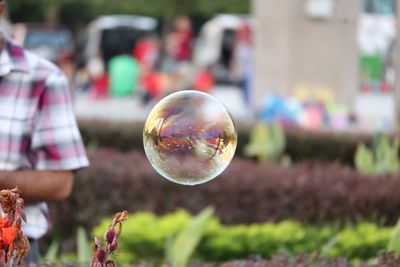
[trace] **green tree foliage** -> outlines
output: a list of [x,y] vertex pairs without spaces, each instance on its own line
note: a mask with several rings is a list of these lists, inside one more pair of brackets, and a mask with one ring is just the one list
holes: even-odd
[[46,15],[50,9],[55,8],[59,11],[59,19],[61,23],[73,26],[86,23],[99,15],[110,14],[126,14],[147,15],[155,17],[159,19],[168,18],[172,18],[179,14],[187,14],[192,16],[206,18],[218,13],[249,13],[250,9],[250,0],[225,0],[223,1],[205,0],[111,0],[41,0],[13,0],[9,2],[11,19],[16,22],[44,22],[46,19]]

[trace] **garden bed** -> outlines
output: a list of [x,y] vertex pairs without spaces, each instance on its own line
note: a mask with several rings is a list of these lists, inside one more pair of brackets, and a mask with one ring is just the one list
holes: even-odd
[[385,253],[378,257],[374,263],[369,263],[361,262],[357,264],[352,263],[341,257],[330,259],[325,259],[317,255],[313,256],[310,256],[306,254],[302,254],[294,258],[287,255],[283,253],[284,254],[279,254],[269,260],[257,259],[257,258],[245,260],[241,260],[225,262],[221,264],[198,264],[194,263],[189,267],[213,267],[217,266],[224,267],[357,267],[355,266],[364,267],[394,267],[400,266],[400,258],[395,255],[391,253]]
[[223,223],[249,223],[293,219],[301,222],[312,223],[356,221],[362,219],[393,225],[400,215],[400,177],[389,175],[371,177],[360,174],[350,168],[334,163],[302,163],[287,168],[278,164],[263,165],[251,160],[236,158],[221,176],[212,181],[202,185],[191,187],[178,185],[165,180],[153,170],[144,154],[136,151],[127,153],[106,149],[89,151],[91,167],[78,172],[72,195],[66,202],[51,205],[51,215],[62,236],[68,237],[73,236],[77,226],[81,225],[88,229],[99,223],[100,219],[113,213],[117,210],[141,211],[145,210],[163,214],[182,208],[186,209],[192,213],[196,213],[208,206],[215,206],[216,215]]
[[[397,256],[391,253],[384,253],[377,258],[375,262],[371,263],[360,262],[359,264],[352,263],[341,257],[330,259],[325,259],[317,255],[315,256],[310,256],[305,253],[294,258],[284,254],[279,254],[269,260],[266,260],[258,258],[231,261],[220,263],[215,263],[191,262],[187,267],[396,267],[400,266],[400,257]],[[138,267],[154,267],[159,265],[147,262],[141,262],[129,266]],[[47,264],[41,265],[47,267],[73,267],[77,266],[75,263],[71,264],[63,264]]]
[[[289,257],[284,254],[277,255],[273,259],[269,260],[255,259],[251,260],[233,261],[224,263],[219,266],[222,267],[353,267],[357,266],[362,267],[391,267],[400,266],[400,258],[390,253],[386,253],[377,258],[376,263],[365,263],[353,264],[349,262],[343,258],[325,259],[321,257],[317,256],[300,255],[294,259]],[[200,267],[202,265],[196,265]],[[211,267],[212,265],[208,265]]]
[[[340,226],[335,224],[311,225],[289,220],[276,223],[268,223],[228,225],[220,223],[217,218],[212,218],[205,223],[203,237],[195,250],[193,258],[201,261],[212,262],[221,262],[229,260],[244,259],[250,256],[271,259],[279,252],[284,251],[291,256],[303,253],[320,253],[325,257],[333,258],[342,257],[352,261],[357,261],[373,259],[388,247],[389,241],[393,233],[393,228],[365,222]],[[119,245],[118,249],[120,253],[117,258],[121,262],[134,262],[140,260],[161,262],[166,259],[166,244],[174,242],[172,240],[183,231],[193,219],[187,212],[181,210],[161,217],[148,212],[141,212],[130,214],[128,220],[124,222],[123,232],[118,241]],[[109,225],[110,219],[106,218],[94,231],[94,236],[101,236]],[[188,236],[180,245],[184,246],[191,243]],[[181,248],[180,253],[185,250]]]

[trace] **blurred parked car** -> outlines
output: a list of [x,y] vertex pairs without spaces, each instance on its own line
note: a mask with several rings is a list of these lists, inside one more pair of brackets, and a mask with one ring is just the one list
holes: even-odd
[[107,16],[102,16],[90,23],[84,32],[80,42],[83,57],[86,62],[93,57],[101,56],[105,63],[106,63],[113,57],[119,54],[124,53],[132,54],[132,50],[137,41],[142,37],[148,35],[154,35],[158,26],[158,23],[156,19],[150,17],[140,16],[116,15],[111,15]]
[[71,61],[74,54],[74,41],[71,32],[67,27],[59,26],[54,27],[40,24],[16,24],[13,28],[12,36],[15,42],[36,54],[37,54],[61,66],[65,61]]
[[211,67],[217,83],[239,83],[230,74],[231,62],[233,57],[236,34],[240,27],[244,24],[251,25],[251,17],[244,15],[222,14],[214,17],[205,23],[201,30],[195,50],[194,61],[197,66],[204,67]]

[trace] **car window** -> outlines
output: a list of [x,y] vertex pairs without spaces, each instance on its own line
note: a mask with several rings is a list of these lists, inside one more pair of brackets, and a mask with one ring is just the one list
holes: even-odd
[[102,34],[101,43],[101,49],[103,58],[107,62],[113,57],[117,55],[125,53],[126,54],[131,54],[136,42],[140,37],[144,36],[148,32],[128,27],[118,27],[113,29],[103,30]]
[[221,63],[227,68],[229,68],[233,55],[233,51],[236,35],[235,31],[230,29],[226,30],[224,30],[222,39],[221,52]]
[[30,49],[39,47],[44,46],[50,47],[54,49],[61,49],[67,47],[71,45],[71,34],[67,31],[58,31],[34,30],[30,30],[27,34],[24,44],[25,47]]

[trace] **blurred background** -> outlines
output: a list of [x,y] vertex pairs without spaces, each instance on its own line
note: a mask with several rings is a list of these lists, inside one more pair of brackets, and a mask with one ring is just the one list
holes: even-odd
[[[200,90],[214,94],[224,102],[239,122],[260,119],[265,121],[278,120],[307,129],[325,129],[341,131],[374,131],[379,130],[393,132],[395,128],[395,78],[396,0],[363,0],[346,3],[342,1],[316,0],[299,1],[292,4],[271,4],[260,1],[196,1],[192,2],[159,0],[150,4],[137,0],[129,3],[104,1],[42,1],[38,3],[27,1],[10,1],[10,33],[16,42],[49,59],[61,67],[69,77],[72,88],[76,94],[76,109],[78,117],[143,121],[151,105],[164,96],[175,91],[187,89]],[[133,112],[120,112],[129,107]],[[124,79],[126,75],[133,78]]]
[[[40,0],[11,0],[5,25],[10,35],[17,43],[57,64],[67,74],[74,97],[76,115],[90,156],[91,166],[79,172],[72,197],[64,203],[52,204],[54,229],[43,242],[43,256],[49,248],[60,248],[52,254],[76,260],[76,229],[85,229],[88,236],[103,218],[120,209],[151,212],[138,214],[135,222],[144,227],[131,229],[137,242],[126,241],[122,246],[127,261],[160,259],[163,255],[164,244],[168,231],[177,232],[180,228],[146,228],[146,218],[156,227],[155,216],[167,214],[181,208],[195,214],[208,206],[214,206],[214,216],[234,232],[215,237],[215,229],[206,231],[206,241],[201,241],[195,257],[204,261],[221,261],[246,258],[254,254],[268,259],[282,249],[291,254],[324,250],[326,256],[344,256],[352,260],[368,260],[387,247],[392,229],[400,213],[398,138],[400,99],[400,75],[398,45],[399,6],[396,0],[165,0]],[[145,157],[142,146],[143,124],[150,110],[158,100],[173,92],[189,89],[202,91],[214,95],[228,107],[238,127],[239,141],[237,153],[232,163],[220,177],[209,183],[193,188],[182,187],[165,181],[152,170]],[[274,222],[270,234],[249,236],[231,225]],[[299,229],[297,223],[313,226],[334,224],[324,236],[310,236],[313,228]],[[349,222],[355,224],[350,232],[360,231],[358,236],[347,237],[340,226]],[[190,215],[178,212],[166,218],[180,222]],[[377,237],[368,243],[360,238],[365,235]],[[314,248],[304,240],[317,239]],[[275,242],[267,243],[275,235]],[[357,225],[361,219],[366,225]]]

